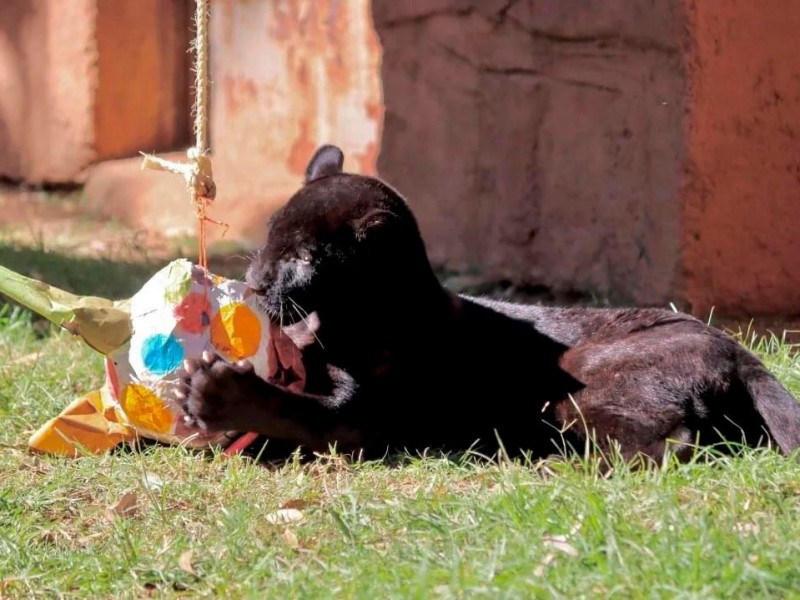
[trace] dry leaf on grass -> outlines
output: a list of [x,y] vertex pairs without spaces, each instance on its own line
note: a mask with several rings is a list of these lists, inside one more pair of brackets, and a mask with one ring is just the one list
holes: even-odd
[[580,529],[582,525],[583,517],[581,514],[567,535],[547,535],[543,537],[543,545],[554,550],[545,555],[540,563],[534,570],[535,577],[542,577],[546,569],[556,558],[556,551],[566,554],[573,558],[579,556],[578,550],[568,542]]
[[756,523],[752,523],[736,522],[733,527],[733,531],[737,533],[756,534],[760,533],[760,526]]
[[77,539],[77,543],[79,547],[85,547],[90,545],[94,543],[95,541],[104,537],[107,535],[107,531],[100,531],[81,537]]
[[26,365],[34,362],[38,360],[41,354],[41,351],[37,351],[17,358],[10,361],[11,362],[6,363],[5,367],[10,367],[15,366]]
[[193,550],[187,550],[180,555],[178,562],[179,567],[181,570],[194,576],[197,576],[192,566]]
[[269,514],[266,517],[267,522],[271,524],[277,525],[296,524],[304,520],[304,514],[299,510],[292,508],[285,508]]
[[41,533],[40,538],[40,542],[50,544],[56,543],[58,535],[55,531],[51,530],[46,530]]
[[566,536],[557,536],[544,536],[544,545],[573,557],[577,557],[579,554],[578,550],[573,546],[567,542]]
[[287,528],[283,533],[283,538],[287,546],[293,549],[299,548],[299,541],[297,536],[292,530]]
[[158,491],[164,487],[164,481],[157,475],[153,473],[147,472],[142,476],[142,482],[145,487],[149,490],[154,491]]
[[537,577],[542,577],[546,568],[552,563],[555,558],[555,554],[549,552],[544,558],[541,562],[534,570],[534,575]]
[[114,505],[106,508],[105,513],[106,520],[112,521],[116,518],[129,518],[135,515],[138,509],[138,497],[135,490],[129,490],[122,495]]
[[281,509],[294,509],[301,510],[307,508],[312,502],[299,498],[295,498],[287,501],[280,506]]

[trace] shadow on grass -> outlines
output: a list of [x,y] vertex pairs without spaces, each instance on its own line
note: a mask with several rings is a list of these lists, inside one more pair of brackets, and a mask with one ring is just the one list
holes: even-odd
[[[0,265],[26,276],[80,295],[97,296],[114,300],[128,298],[138,291],[149,278],[170,261],[179,257],[130,261],[96,257],[83,257],[25,247],[0,244]],[[240,278],[246,265],[242,257],[212,256],[210,260],[210,270],[215,273],[229,277]]]
[[113,299],[120,299],[129,297],[139,289],[166,261],[156,262],[123,262],[102,258],[79,257],[21,247],[13,247],[0,244],[0,265],[24,275],[77,294],[98,296]]

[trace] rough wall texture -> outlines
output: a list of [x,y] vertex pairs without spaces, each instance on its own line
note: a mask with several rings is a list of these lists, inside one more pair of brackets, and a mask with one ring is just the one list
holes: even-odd
[[682,232],[684,247],[684,292],[694,311],[703,314],[713,306],[718,312],[740,314],[800,314],[800,34],[800,10],[794,0],[775,0],[768,2],[729,0],[722,11],[713,3],[696,0],[687,0],[688,26],[693,43],[687,64],[691,97],[687,119],[688,147],[687,179],[684,196],[685,226]]
[[186,55],[188,19],[185,11],[191,0],[1,0],[0,5],[0,176],[32,183],[71,183],[81,180],[84,168],[99,160],[149,150],[174,147],[187,141],[188,83]]
[[36,182],[70,180],[93,159],[93,126],[91,109],[96,81],[94,35],[94,0],[3,0],[0,4],[0,176]]
[[[211,144],[218,197],[209,214],[230,226],[228,237],[252,244],[263,241],[266,219],[298,189],[307,162],[319,144],[332,141],[346,150],[348,170],[374,174],[383,115],[380,75],[381,50],[372,22],[370,0],[214,0],[211,4]],[[92,169],[85,190],[92,207],[132,223],[172,233],[193,233],[197,225],[181,181],[163,173],[141,173],[137,159],[106,162]],[[142,106],[146,115],[155,116],[154,106],[133,95],[129,106]],[[129,39],[127,46],[134,47],[140,32],[118,32]],[[218,237],[222,229],[211,227],[210,238]],[[109,122],[128,130],[109,114]],[[167,0],[146,0],[151,7]],[[99,0],[113,9],[115,0]],[[147,62],[152,59],[151,53],[140,50]],[[173,90],[159,91],[168,96]],[[140,134],[137,144],[144,144]]]
[[348,170],[374,174],[383,114],[379,72],[381,52],[371,19],[370,0],[218,0],[212,3],[211,27],[213,51],[212,133],[215,173],[226,220],[232,225],[232,232],[255,238],[263,237],[263,219],[258,216],[274,211],[301,182],[305,166],[319,143],[335,142],[346,151]]
[[662,303],[671,299],[678,275],[680,207],[677,196],[683,152],[682,118],[684,85],[679,48],[682,21],[679,3],[632,0],[573,0],[560,2],[465,0],[414,1],[374,0],[375,21],[384,49],[385,130],[379,163],[380,173],[404,192],[418,214],[433,260],[458,269],[478,265],[489,275],[550,287],[608,294],[642,303]]

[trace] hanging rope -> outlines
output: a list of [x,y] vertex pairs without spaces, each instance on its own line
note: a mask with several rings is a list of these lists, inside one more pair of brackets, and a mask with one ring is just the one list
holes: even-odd
[[[196,0],[195,22],[196,26],[196,37],[192,45],[195,55],[195,100],[193,109],[195,145],[187,150],[187,162],[176,162],[143,153],[142,169],[153,169],[171,172],[182,176],[190,193],[198,220],[199,238],[198,264],[208,273],[206,245],[206,224],[209,222],[223,226],[227,232],[228,225],[207,217],[206,210],[216,197],[216,191],[209,152],[208,134],[209,56],[209,38],[208,34],[209,0]],[[240,453],[257,439],[258,434],[250,432],[242,434],[225,449],[224,455],[229,456]],[[208,295],[208,277],[204,277],[204,286]]]
[[196,0],[196,11],[195,15],[196,37],[192,45],[195,56],[195,79],[194,124],[195,146],[187,150],[187,162],[176,162],[143,153],[142,169],[151,169],[171,172],[182,176],[190,193],[199,224],[199,243],[198,262],[207,272],[206,233],[206,223],[210,222],[223,226],[227,231],[227,225],[209,218],[205,212],[216,196],[216,190],[209,153],[208,134],[209,54],[208,18],[209,14],[209,0]]

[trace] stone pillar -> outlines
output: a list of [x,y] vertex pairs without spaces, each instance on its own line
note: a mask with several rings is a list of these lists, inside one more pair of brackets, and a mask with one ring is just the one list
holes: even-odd
[[188,124],[187,106],[188,84],[185,48],[189,40],[187,9],[191,0],[3,0],[0,4],[0,176],[35,184],[44,183],[70,184],[82,180],[84,168],[102,159],[132,155],[141,149],[168,149],[187,142]]

